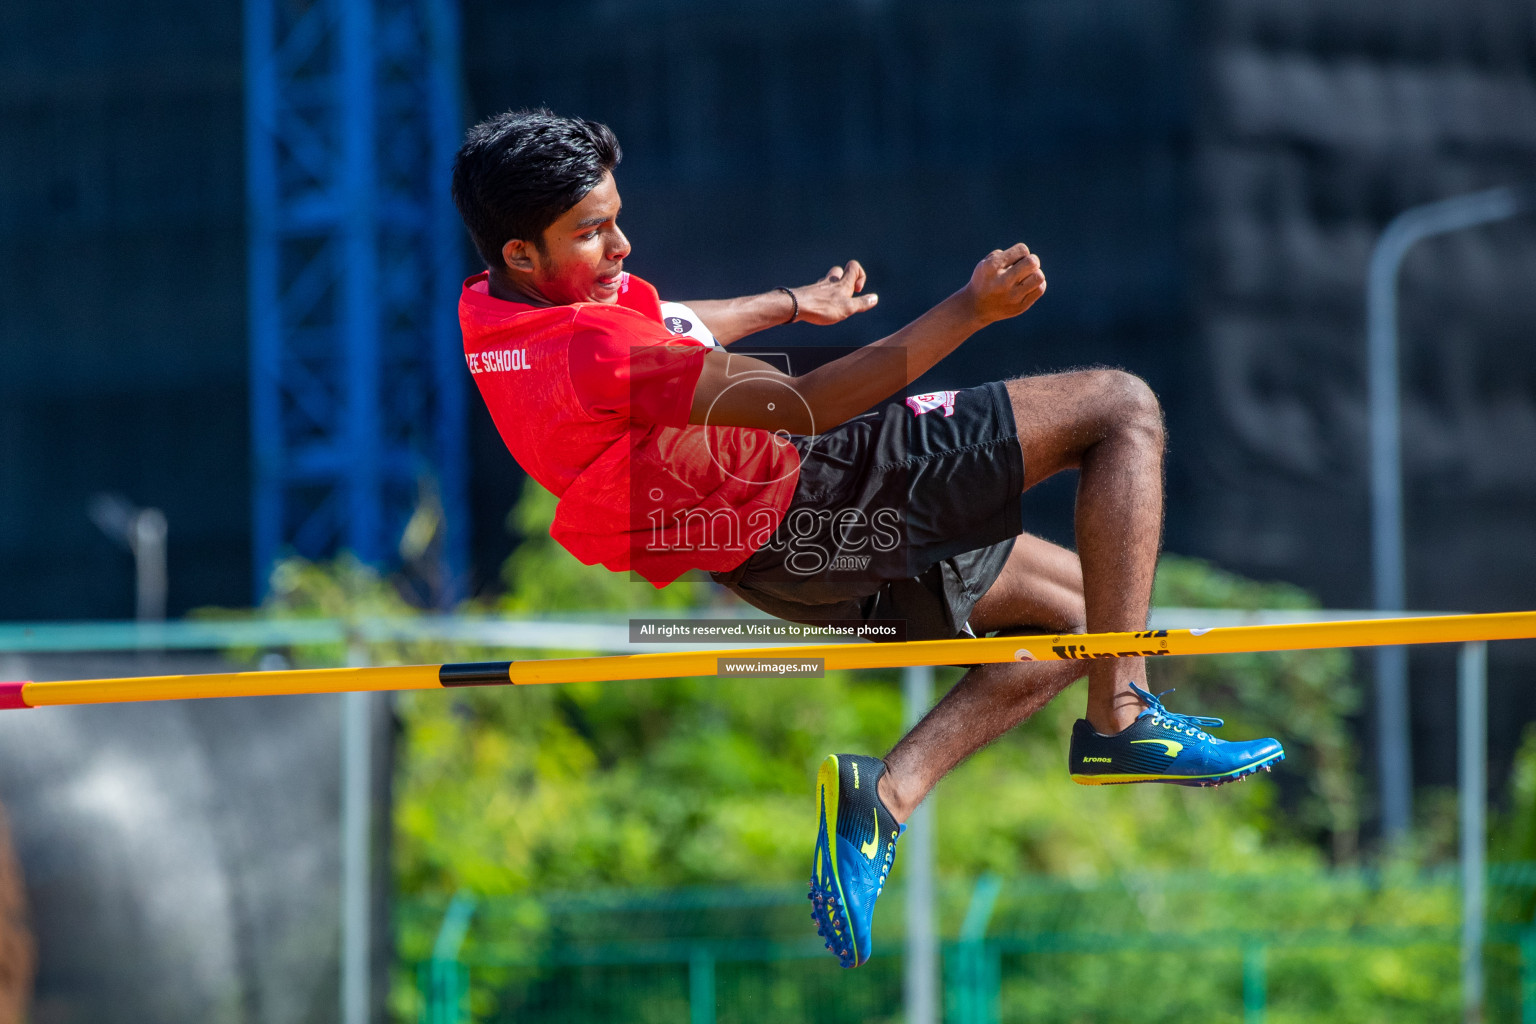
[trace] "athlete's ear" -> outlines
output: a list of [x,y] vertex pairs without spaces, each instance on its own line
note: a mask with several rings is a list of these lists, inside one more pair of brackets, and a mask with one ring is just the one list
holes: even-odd
[[504,244],[501,251],[505,265],[508,269],[525,272],[531,272],[535,269],[533,259],[532,246],[520,239],[511,239]]

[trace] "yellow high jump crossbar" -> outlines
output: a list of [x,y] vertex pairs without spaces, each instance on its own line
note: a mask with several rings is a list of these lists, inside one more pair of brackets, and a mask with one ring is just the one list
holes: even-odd
[[0,708],[12,708],[204,698],[375,691],[425,690],[469,686],[528,685],[719,675],[720,660],[822,659],[825,670],[841,670],[1153,656],[1253,653],[1331,648],[1465,642],[1536,638],[1536,611],[1521,612],[1144,631],[1124,633],[1046,635],[955,640],[770,647],[459,664],[286,670],[53,681],[0,682]]

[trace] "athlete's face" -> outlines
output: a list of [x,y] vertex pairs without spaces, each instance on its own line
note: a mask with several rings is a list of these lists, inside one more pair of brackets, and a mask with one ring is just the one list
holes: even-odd
[[584,198],[547,228],[543,237],[543,253],[532,247],[525,248],[520,256],[527,262],[520,268],[509,257],[509,267],[527,272],[518,274],[519,284],[553,305],[581,302],[613,303],[617,301],[623,261],[630,252],[629,242],[617,225],[621,201],[612,173],[605,172],[603,178]]

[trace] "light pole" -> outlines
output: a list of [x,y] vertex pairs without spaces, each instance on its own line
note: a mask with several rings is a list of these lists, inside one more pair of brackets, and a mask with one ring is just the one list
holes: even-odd
[[[1386,612],[1406,608],[1397,297],[1397,274],[1409,248],[1422,239],[1505,219],[1530,208],[1530,190],[1502,187],[1409,208],[1389,222],[1372,251],[1367,286],[1368,374],[1371,466],[1372,552],[1375,607]],[[1391,841],[1402,837],[1410,826],[1412,808],[1410,728],[1405,647],[1382,647],[1376,651],[1378,751],[1383,834]]]
[[162,622],[166,616],[168,587],[167,544],[168,526],[166,516],[158,508],[138,508],[121,496],[112,494],[98,494],[92,498],[88,506],[88,513],[93,522],[109,537],[127,547],[133,555],[135,567],[135,598],[136,619],[141,622]]

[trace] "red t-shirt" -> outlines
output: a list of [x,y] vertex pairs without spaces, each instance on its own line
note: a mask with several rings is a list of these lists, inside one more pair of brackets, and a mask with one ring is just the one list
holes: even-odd
[[692,568],[721,571],[736,567],[762,545],[777,527],[793,495],[799,472],[799,453],[784,438],[762,429],[689,425],[691,405],[708,345],[664,327],[656,289],[641,279],[625,273],[617,304],[583,302],[546,308],[491,297],[484,272],[465,282],[458,307],[468,366],[506,446],[526,472],[560,499],[550,535],[582,562],[637,573],[661,587]]

